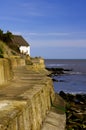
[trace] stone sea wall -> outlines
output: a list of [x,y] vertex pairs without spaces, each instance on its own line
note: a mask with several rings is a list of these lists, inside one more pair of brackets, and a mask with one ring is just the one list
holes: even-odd
[[[31,65],[29,66],[30,65],[25,66],[25,62],[26,63],[24,59],[20,59],[16,58],[17,59],[0,59],[0,85],[2,85],[12,79],[11,84],[5,89],[0,90],[0,94],[3,96],[0,96],[0,130],[41,130],[41,127],[44,120],[51,107],[52,102],[54,101],[55,95],[53,87],[52,80],[45,75],[44,66],[44,60],[42,59],[38,60],[33,59],[32,64],[33,68],[31,71]],[[44,74],[42,73],[41,75],[41,72],[44,72]],[[41,70],[40,68],[41,66]],[[38,72],[37,70],[38,68]],[[15,75],[15,79],[14,77]]]
[[0,100],[0,104],[3,104],[5,105],[2,105],[2,109],[3,109],[1,114],[0,115],[0,130],[40,130],[43,122],[51,106],[51,97],[53,100],[53,96],[54,96],[51,90],[52,89],[50,85],[49,84],[47,85],[35,86],[33,90],[29,91],[28,91],[25,93],[21,95],[20,96],[21,100],[20,102],[17,98],[17,100],[5,100],[1,102]]
[[16,67],[25,66],[25,59],[18,57],[14,58],[16,57],[12,58],[14,57],[10,58],[12,69],[14,69]]
[[13,75],[12,70],[11,61],[7,59],[0,58],[0,85],[6,84],[9,80],[11,80]]
[[25,66],[25,60],[20,58],[12,58],[8,59],[0,58],[0,85],[7,84],[11,79],[12,81],[13,75],[13,69],[16,67]]

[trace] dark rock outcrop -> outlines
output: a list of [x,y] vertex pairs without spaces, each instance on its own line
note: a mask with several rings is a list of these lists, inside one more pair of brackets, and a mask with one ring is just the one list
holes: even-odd
[[78,94],[74,95],[70,94],[65,94],[62,90],[59,94],[64,100],[65,98],[66,104],[66,130],[73,130],[71,129],[76,130],[86,130],[86,94]]
[[68,69],[60,68],[45,68],[49,71],[50,71],[49,77],[50,76],[51,77],[60,75],[65,74],[67,73],[68,75],[68,72],[72,71],[72,69]]

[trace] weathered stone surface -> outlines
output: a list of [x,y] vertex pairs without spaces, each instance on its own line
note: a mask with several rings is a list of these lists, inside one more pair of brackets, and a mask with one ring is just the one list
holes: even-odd
[[64,92],[60,92],[60,95],[65,99],[66,103],[66,129],[69,130],[67,129],[81,130],[85,130],[86,128],[86,94],[78,94],[74,95],[70,94],[65,94]]
[[[13,67],[14,77],[7,86],[4,87],[0,89],[0,130],[40,130],[42,129],[42,125],[43,123],[43,128],[45,128],[46,124],[47,121],[51,122],[48,125],[52,126],[52,127],[49,130],[53,127],[54,128],[54,127],[57,128],[59,119],[64,122],[65,118],[64,113],[62,114],[61,112],[60,114],[53,110],[52,103],[54,102],[55,96],[54,90],[53,87],[52,80],[48,77],[45,75],[47,74],[43,67],[43,62],[42,60],[40,66],[37,61],[36,65],[32,70],[30,65],[30,67],[28,66],[21,65],[17,66],[17,68]],[[54,125],[54,122],[56,126],[53,126],[52,125],[52,122]],[[57,105],[55,102],[54,105]],[[19,64],[21,64],[20,61]],[[58,99],[57,103],[59,101]],[[52,112],[50,111],[51,109],[52,111]],[[41,65],[41,69],[40,67]],[[47,119],[46,117],[47,115]],[[54,130],[53,128],[52,130]],[[35,66],[35,63],[34,64]],[[52,110],[51,108],[52,107]],[[63,115],[60,115],[61,114]],[[64,124],[63,125],[64,127]]]
[[11,63],[9,59],[0,59],[0,85],[1,85],[5,84],[13,78],[13,75]]
[[47,114],[47,118],[46,118],[42,128],[42,130],[65,130],[65,125],[66,117],[64,113],[63,115],[50,111],[48,115]]

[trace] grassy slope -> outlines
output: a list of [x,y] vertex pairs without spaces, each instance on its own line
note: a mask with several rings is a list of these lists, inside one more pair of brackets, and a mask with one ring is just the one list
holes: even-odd
[[10,56],[17,55],[19,54],[12,49],[7,46],[7,44],[1,41],[0,42],[0,57],[6,57],[6,58]]

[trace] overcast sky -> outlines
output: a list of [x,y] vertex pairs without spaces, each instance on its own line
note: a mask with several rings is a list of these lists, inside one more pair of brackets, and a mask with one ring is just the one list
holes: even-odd
[[86,59],[86,0],[2,0],[0,3],[0,28],[4,31],[10,30],[13,34],[17,34],[21,35],[27,40],[31,47],[31,56],[40,56],[44,58],[71,59],[69,58],[75,59],[73,58],[83,59],[81,58]]

